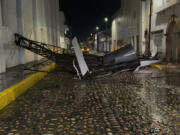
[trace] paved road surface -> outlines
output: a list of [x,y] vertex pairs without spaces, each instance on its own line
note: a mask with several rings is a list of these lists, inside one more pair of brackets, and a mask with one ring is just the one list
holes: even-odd
[[180,75],[177,73],[167,73],[143,74],[134,74],[130,72],[123,73],[107,78],[99,80],[89,80],[83,81],[73,80],[73,75],[66,73],[50,74],[41,81],[24,95],[20,97],[14,102],[0,112],[0,135],[59,135],[180,135]]

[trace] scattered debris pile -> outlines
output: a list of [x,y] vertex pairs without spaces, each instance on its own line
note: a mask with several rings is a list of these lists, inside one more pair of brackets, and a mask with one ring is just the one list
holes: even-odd
[[80,49],[78,41],[76,37],[72,40],[72,44],[76,53],[65,53],[65,50],[61,48],[54,45],[50,45],[31,40],[24,37],[23,36],[16,33],[15,36],[15,41],[16,45],[17,45],[33,52],[47,58],[48,59],[53,61],[57,64],[61,66],[64,70],[71,72],[76,73],[80,80],[83,76],[83,78],[92,77],[92,78],[106,75],[110,75],[117,72],[131,70],[139,69],[142,66],[146,66],[160,61],[158,61],[140,62],[140,61],[137,55],[132,46],[132,45],[129,44],[123,47],[118,50],[111,53],[107,54],[104,56],[100,56],[89,54],[85,54],[84,56],[82,52]]

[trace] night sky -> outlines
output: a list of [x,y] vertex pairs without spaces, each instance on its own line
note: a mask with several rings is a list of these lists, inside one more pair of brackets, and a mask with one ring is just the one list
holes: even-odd
[[[89,33],[94,33],[95,31],[95,27],[99,25],[100,29],[104,29],[105,27],[104,17],[106,17],[111,18],[111,17],[120,7],[120,0],[60,0],[60,10],[64,11],[67,21],[66,23],[72,27],[73,36],[74,35],[75,35],[79,38],[85,38],[91,34]],[[109,20],[109,25],[110,27],[111,23]]]

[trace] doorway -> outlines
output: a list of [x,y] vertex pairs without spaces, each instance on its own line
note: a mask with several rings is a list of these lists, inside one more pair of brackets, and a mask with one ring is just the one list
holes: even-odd
[[167,35],[166,40],[166,56],[168,61],[173,62],[180,62],[180,22],[178,18],[174,15],[169,19],[169,21],[167,26],[166,35]]

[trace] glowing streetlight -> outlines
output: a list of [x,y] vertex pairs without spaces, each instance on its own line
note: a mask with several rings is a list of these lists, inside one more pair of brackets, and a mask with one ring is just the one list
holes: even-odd
[[104,19],[105,22],[108,22],[108,18],[106,16]]
[[96,28],[97,32],[99,29],[98,25]]
[[106,17],[105,16],[104,20],[106,24],[106,35],[107,33],[107,28],[108,18]]

